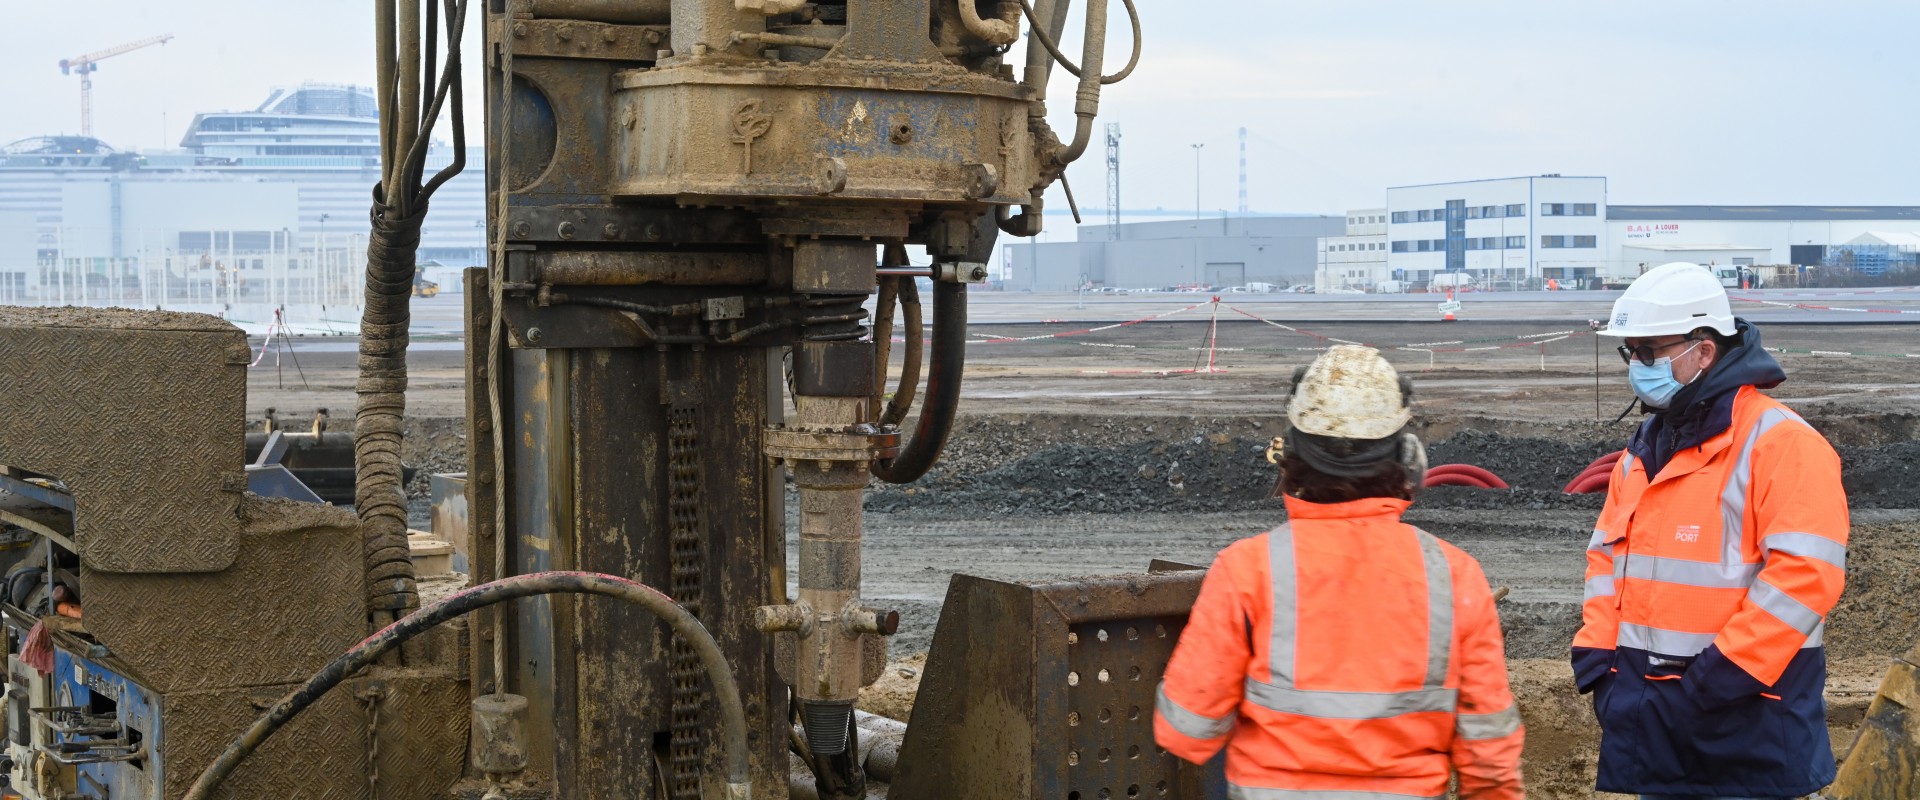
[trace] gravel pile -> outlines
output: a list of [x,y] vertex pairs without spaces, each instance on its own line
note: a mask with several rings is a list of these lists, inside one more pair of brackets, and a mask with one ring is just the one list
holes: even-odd
[[[1050,445],[992,466],[978,468],[997,447],[978,448],[960,436],[955,459],[907,486],[876,486],[865,507],[874,512],[955,511],[1026,515],[1101,513],[1241,511],[1271,507],[1274,469],[1263,456],[1268,439],[1220,432],[1192,435],[1169,441],[1139,441],[1111,444],[1066,442]],[[1604,495],[1565,495],[1560,490],[1590,463],[1617,448],[1613,443],[1570,443],[1540,438],[1508,437],[1477,430],[1462,430],[1428,448],[1432,464],[1465,463],[1489,469],[1514,487],[1505,491],[1440,486],[1423,492],[1417,501],[1421,507],[1484,510],[1519,509],[1600,509]],[[1920,441],[1885,445],[1841,448],[1847,490],[1855,508],[1920,508]]]

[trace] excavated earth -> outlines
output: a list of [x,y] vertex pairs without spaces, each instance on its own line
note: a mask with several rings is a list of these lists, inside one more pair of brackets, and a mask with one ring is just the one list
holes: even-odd
[[[1263,450],[1281,428],[1285,380],[1323,342],[1292,339],[1263,326],[1139,325],[1088,337],[972,347],[963,410],[943,460],[925,478],[905,486],[874,486],[867,499],[863,592],[873,604],[902,612],[889,669],[861,703],[875,713],[908,718],[950,575],[958,572],[1005,580],[1033,580],[1140,571],[1154,557],[1205,565],[1222,546],[1285,521]],[[1622,447],[1633,421],[1611,422],[1627,403],[1622,364],[1586,336],[1563,341],[1469,353],[1386,351],[1416,383],[1416,412],[1434,464],[1471,462],[1509,481],[1509,491],[1439,488],[1422,492],[1406,518],[1478,557],[1492,582],[1513,590],[1501,606],[1511,676],[1528,728],[1526,770],[1530,797],[1601,798],[1591,790],[1597,739],[1588,698],[1574,694],[1565,655],[1578,621],[1585,546],[1603,498],[1562,494],[1561,488],[1594,458]],[[1843,754],[1890,659],[1920,638],[1920,395],[1911,360],[1813,356],[1804,351],[1920,352],[1920,326],[1775,325],[1766,328],[1791,378],[1772,393],[1792,405],[1837,446],[1854,517],[1847,590],[1828,622],[1830,720],[1837,754]],[[464,468],[458,352],[416,352],[406,457],[425,474]],[[330,405],[342,420],[352,406],[351,354],[305,356],[305,387],[283,390],[278,373],[256,372],[249,412],[277,404],[284,419]],[[1383,343],[1513,339],[1553,329],[1538,323],[1464,323],[1442,329],[1411,323],[1338,323],[1318,326],[1319,335]],[[1074,326],[997,326],[993,333],[1011,338],[1061,332]],[[1205,364],[1201,343],[1216,335],[1216,374],[1167,374]],[[424,476],[412,487],[418,527],[426,525]]]

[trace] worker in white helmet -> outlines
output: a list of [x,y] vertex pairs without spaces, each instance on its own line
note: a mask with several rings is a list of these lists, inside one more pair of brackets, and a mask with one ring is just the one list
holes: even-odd
[[1303,800],[1349,798],[1443,798],[1452,782],[1462,800],[1522,800],[1520,757],[1524,734],[1505,668],[1501,630],[1487,580],[1472,556],[1400,520],[1426,470],[1425,449],[1411,430],[1410,385],[1372,348],[1337,345],[1296,374],[1288,403],[1289,428],[1268,457],[1281,466],[1277,491],[1285,500],[1289,523],[1223,549],[1208,573],[1167,669],[1156,700],[1155,738],[1169,753],[1202,764],[1225,748],[1230,798]]
[[1602,736],[1597,789],[1651,798],[1791,798],[1815,792],[1836,777],[1825,718],[1823,628],[1844,584],[1848,512],[1837,455],[1825,439],[1790,409],[1762,393],[1786,379],[1780,364],[1763,348],[1758,327],[1734,317],[1719,278],[1697,263],[1670,263],[1646,272],[1617,300],[1605,336],[1616,337],[1638,405],[1652,413],[1638,428],[1610,480],[1608,497],[1589,544],[1582,626],[1572,645],[1577,688],[1593,692]]

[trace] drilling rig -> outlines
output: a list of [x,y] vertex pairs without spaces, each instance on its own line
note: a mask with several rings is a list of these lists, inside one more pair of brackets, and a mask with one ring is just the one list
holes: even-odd
[[[275,461],[290,446],[273,432],[255,465],[243,465],[246,338],[217,317],[122,310],[5,310],[0,315],[0,372],[11,381],[0,425],[0,548],[12,554],[0,606],[10,643],[6,767],[11,791],[31,800],[244,797],[566,799],[1200,797],[1219,784],[1152,745],[1152,691],[1200,584],[1197,569],[1162,563],[1139,575],[1021,584],[954,576],[911,723],[870,717],[852,707],[883,667],[900,615],[861,598],[862,498],[869,484],[914,482],[938,459],[954,420],[966,349],[967,302],[999,235],[1038,235],[1045,193],[1091,145],[1102,88],[1128,76],[1140,57],[1140,19],[1131,0],[1132,56],[1108,72],[1109,0],[1038,0],[489,0],[470,15],[484,30],[490,265],[466,273],[469,577],[431,592],[409,558],[399,456],[414,245],[434,189],[462,165],[427,176],[424,144],[449,100],[460,152],[459,34],[470,17],[467,0],[376,0],[384,167],[375,195],[355,432],[357,517],[322,503]],[[1074,76],[1073,127],[1063,138],[1049,126],[1046,99],[1056,67]],[[1081,26],[1078,63],[1058,45],[1073,15]],[[436,81],[436,28],[445,23],[446,72]],[[788,525],[797,526],[797,575],[788,576]],[[1025,26],[1025,64],[1007,61]]]
[[[982,282],[996,236],[1038,234],[1044,193],[1091,144],[1102,84],[1125,76],[1105,74],[1106,0],[1087,3],[1079,64],[1058,53],[1068,4],[934,0],[679,0],[645,3],[537,0],[520,12],[487,14],[493,266],[468,286],[471,357],[469,507],[475,527],[476,581],[557,568],[617,574],[661,588],[713,630],[747,697],[754,795],[785,793],[793,727],[823,795],[864,797],[852,703],[881,667],[899,616],[860,597],[862,498],[869,481],[912,482],[938,457],[954,417],[963,365],[968,285]],[[480,627],[472,671],[477,692],[503,685],[531,702],[530,728],[554,732],[530,740],[528,773],[550,775],[559,797],[712,797],[719,759],[707,736],[712,705],[689,642],[673,637],[634,638],[646,623],[626,609],[532,600]],[[1058,61],[1076,72],[1075,127],[1064,143],[1047,125],[1045,97]],[[797,593],[789,594],[785,546],[787,481],[799,511]],[[905,373],[896,392],[885,381],[896,307],[904,324]],[[1022,75],[1004,57],[1026,15],[1035,26]],[[923,348],[918,278],[932,279],[931,342]],[[909,264],[909,247],[924,248],[930,264]],[[918,397],[917,425],[901,429]],[[878,295],[873,327],[863,306]]]

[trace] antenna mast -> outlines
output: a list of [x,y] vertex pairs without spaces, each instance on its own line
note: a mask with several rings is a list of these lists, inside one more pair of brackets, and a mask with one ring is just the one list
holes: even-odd
[[1118,123],[1107,123],[1106,129],[1107,191],[1107,216],[1108,236],[1109,240],[1117,240],[1121,216],[1120,181],[1120,127]]
[[1243,216],[1249,214],[1248,191],[1247,138],[1248,131],[1244,126],[1238,129],[1239,139],[1239,173],[1238,196],[1238,213]]

